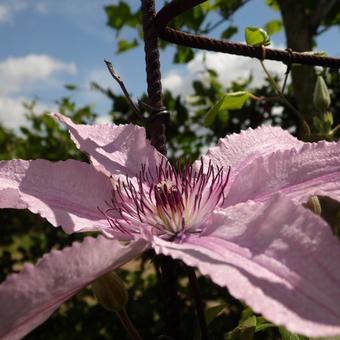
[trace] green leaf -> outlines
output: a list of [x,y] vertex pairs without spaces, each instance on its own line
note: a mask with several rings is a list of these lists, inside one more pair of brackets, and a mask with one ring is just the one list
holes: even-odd
[[266,46],[270,44],[271,42],[269,37],[266,31],[260,28],[254,27],[246,27],[245,32],[245,38],[247,45],[252,46]]
[[176,52],[174,56],[174,62],[177,63],[186,63],[193,59],[194,57],[194,53],[192,49],[187,47],[179,46],[178,45]]
[[291,333],[283,327],[278,327],[279,331],[282,338],[282,340],[308,340],[308,338],[304,336],[299,335]]
[[265,26],[265,31],[269,34],[267,35],[272,35],[281,31],[283,26],[283,24],[281,20],[274,20],[267,22],[267,24]]
[[244,105],[246,102],[252,95],[250,92],[246,91],[239,91],[237,92],[227,93],[223,98],[223,102],[221,108],[223,110],[234,110],[241,109]]
[[208,325],[220,314],[224,311],[227,306],[226,304],[220,304],[206,309],[205,314],[206,321],[207,325]]
[[78,87],[76,85],[72,84],[65,84],[64,87],[68,90],[73,91],[77,89]]
[[219,112],[218,112],[217,116],[219,120],[220,123],[221,121],[221,124],[226,125],[230,117],[229,112],[230,111],[221,111]]
[[255,333],[260,332],[269,328],[276,328],[277,326],[271,323],[264,318],[260,316],[257,317],[257,322],[256,326]]
[[268,6],[273,10],[276,11],[280,11],[280,8],[277,2],[277,0],[267,0],[265,1]]
[[130,6],[123,1],[121,1],[116,5],[104,6],[107,17],[107,25],[111,27],[119,32],[124,26],[137,27],[139,24],[138,16],[138,12],[134,13],[131,12]]
[[247,307],[242,311],[240,319],[241,323],[242,322],[246,320],[252,316],[253,316],[254,313],[253,312],[251,308]]
[[134,48],[138,46],[138,42],[137,39],[134,39],[130,41],[123,39],[122,39],[118,41],[117,48],[117,53],[121,53]]
[[[227,306],[228,305],[224,303],[224,304],[217,305],[206,309],[205,312],[205,316],[206,322],[208,326],[213,322],[216,317],[224,311]],[[197,340],[201,340],[201,333],[199,324],[197,323],[196,327],[194,332],[193,339]]]
[[235,26],[229,26],[227,29],[222,32],[221,37],[223,39],[230,39],[232,36],[238,32],[238,28]]
[[209,127],[210,126],[211,126],[215,119],[217,115],[218,114],[223,111],[241,109],[244,105],[247,100],[252,96],[250,92],[246,91],[241,91],[237,92],[229,93],[223,96],[216,104],[211,107],[206,116],[205,121],[205,126]]
[[226,334],[225,335],[224,339],[227,340],[252,340],[255,332],[256,324],[256,316],[252,316],[247,319],[239,324],[236,328]]
[[208,127],[212,125],[218,113],[219,112],[221,111],[221,107],[223,103],[224,97],[222,97],[216,104],[212,106],[208,112],[207,112],[204,123],[205,126]]
[[273,324],[268,322],[266,323],[264,323],[256,326],[255,333],[266,330],[266,329],[271,328],[278,327]]

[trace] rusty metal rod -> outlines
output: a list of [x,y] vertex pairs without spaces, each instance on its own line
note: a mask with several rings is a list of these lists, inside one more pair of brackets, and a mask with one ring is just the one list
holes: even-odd
[[239,55],[255,58],[262,60],[266,59],[280,61],[286,64],[298,64],[320,66],[335,68],[340,68],[340,58],[329,57],[306,53],[295,52],[290,50],[275,49],[260,47],[253,47],[245,44],[232,42],[225,40],[215,39],[200,35],[196,35],[176,30],[168,26],[169,22],[177,16],[199,4],[207,0],[174,0],[162,8],[157,14],[155,18],[155,24],[157,28],[158,36],[162,39],[172,43],[189,47],[213,51]]

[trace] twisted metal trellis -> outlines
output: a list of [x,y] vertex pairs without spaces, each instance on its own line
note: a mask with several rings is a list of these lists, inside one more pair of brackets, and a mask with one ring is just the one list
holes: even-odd
[[160,67],[158,43],[158,37],[169,42],[189,47],[244,56],[255,58],[262,60],[266,59],[280,61],[288,65],[297,64],[335,68],[340,68],[340,58],[330,57],[307,53],[295,52],[289,49],[286,50],[266,48],[261,46],[257,47],[249,46],[245,44],[232,42],[225,40],[215,39],[200,35],[196,35],[176,30],[168,26],[169,22],[177,16],[190,9],[206,1],[207,0],[174,0],[166,5],[156,14],[155,11],[154,0],[142,0],[142,7],[146,62],[147,81],[148,87],[149,104],[153,109],[153,113],[147,121],[146,128],[148,136],[154,146],[161,152],[165,154],[166,150],[165,142],[166,142],[165,130],[168,114],[163,105]]
[[226,40],[213,39],[204,36],[187,33],[176,30],[167,26],[169,22],[177,16],[201,3],[207,0],[174,0],[163,7],[157,14],[155,18],[155,24],[158,36],[166,41],[189,47],[213,51],[239,55],[261,59],[266,59],[280,61],[287,64],[297,63],[298,64],[321,66],[333,68],[340,68],[340,59],[312,54],[300,53],[289,50],[284,50],[249,46],[245,44],[230,42]]

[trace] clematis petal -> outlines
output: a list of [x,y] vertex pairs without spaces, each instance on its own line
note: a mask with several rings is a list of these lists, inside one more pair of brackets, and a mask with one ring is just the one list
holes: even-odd
[[231,167],[232,171],[231,174],[232,176],[246,166],[254,161],[258,157],[269,154],[275,151],[295,148],[299,149],[304,143],[300,141],[284,130],[278,127],[263,126],[255,129],[250,128],[242,131],[238,134],[232,134],[220,139],[217,145],[210,148],[205,156],[202,157],[207,164],[211,160],[213,164],[227,168]]
[[326,195],[340,201],[340,143],[330,143],[325,141],[317,143],[307,143],[299,150],[294,149],[274,152],[269,155],[255,159],[252,163],[243,168],[231,181],[224,205],[225,207],[240,202],[250,200],[263,201],[268,199],[277,193],[283,193],[292,199],[297,202],[306,202],[311,195]]
[[109,174],[135,176],[141,168],[141,164],[144,164],[152,170],[160,163],[163,157],[149,142],[146,137],[144,128],[132,124],[124,125],[105,124],[101,125],[85,125],[73,123],[71,119],[58,113],[53,113],[52,116],[65,124],[69,129],[71,136],[77,147],[89,155],[92,163],[101,170],[105,169]]
[[72,232],[110,228],[106,218],[97,208],[105,206],[105,200],[110,200],[112,187],[110,180],[92,166],[83,162],[72,160],[57,162],[52,162],[45,160],[26,161],[22,160],[0,161],[0,208],[27,208],[33,212],[39,214],[55,226],[62,226],[66,232]]
[[36,266],[26,265],[21,273],[9,276],[5,282],[0,285],[0,338],[4,340],[13,340],[21,338],[43,322],[64,302],[100,276],[124,264],[139,255],[147,246],[146,242],[142,240],[135,241],[126,246],[122,246],[117,240],[110,240],[103,237],[94,238],[88,237],[81,243],[74,243],[72,247],[66,248],[61,251],[53,251],[41,259]]
[[[340,334],[340,272],[339,268],[340,256],[339,242],[331,233],[330,229],[325,222],[311,212],[281,196],[277,196],[271,200],[260,204],[250,203],[216,211],[214,215],[213,228],[203,236],[188,236],[180,243],[169,242],[159,239],[154,240],[155,251],[184,261],[188,265],[198,267],[202,274],[207,275],[218,285],[227,287],[233,296],[246,302],[254,311],[262,314],[267,319],[278,325],[283,325],[291,331],[308,336],[332,336]],[[243,216],[243,226],[238,219]]]

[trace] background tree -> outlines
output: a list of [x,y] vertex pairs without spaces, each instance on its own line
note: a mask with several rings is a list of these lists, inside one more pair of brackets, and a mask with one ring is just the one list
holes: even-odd
[[[316,46],[316,38],[333,26],[340,24],[340,18],[339,14],[340,6],[340,1],[336,0],[327,1],[323,0],[296,1],[292,0],[277,0],[282,17],[285,32],[287,41],[287,47],[295,51],[312,51]],[[292,81],[294,89],[294,93],[298,107],[308,123],[312,124],[312,117],[314,110],[312,96],[316,78],[316,74],[314,68],[306,66],[293,66],[292,71]],[[270,5],[275,6],[275,1],[272,1]]]

